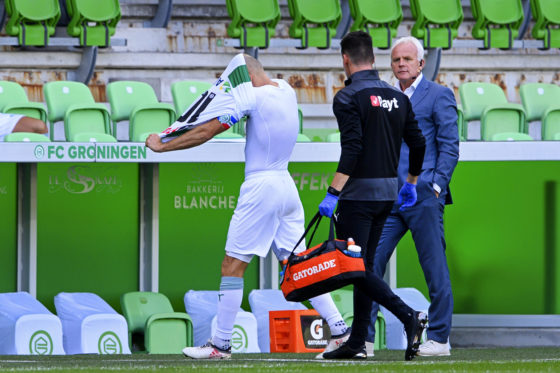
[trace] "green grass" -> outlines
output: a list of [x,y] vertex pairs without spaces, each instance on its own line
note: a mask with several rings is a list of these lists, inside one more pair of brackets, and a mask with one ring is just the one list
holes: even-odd
[[163,373],[178,372],[237,372],[249,373],[256,372],[275,373],[354,372],[539,372],[560,372],[560,348],[528,348],[464,349],[454,348],[450,357],[425,358],[419,357],[409,362],[403,361],[404,351],[376,351],[374,358],[370,358],[366,361],[326,361],[314,360],[314,354],[234,354],[231,360],[223,361],[196,361],[187,359],[180,355],[151,355],[141,354],[112,356],[106,355],[40,356],[0,356],[0,372],[26,371],[75,372],[85,373],[114,371],[123,372],[159,372]]

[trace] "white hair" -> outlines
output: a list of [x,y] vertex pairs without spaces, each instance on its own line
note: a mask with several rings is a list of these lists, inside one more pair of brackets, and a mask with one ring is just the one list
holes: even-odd
[[424,49],[422,45],[418,39],[414,37],[410,36],[406,36],[406,37],[399,38],[398,40],[394,42],[391,49],[391,53],[396,46],[403,43],[411,43],[416,46],[417,51],[417,55],[418,61],[420,61],[424,59]]

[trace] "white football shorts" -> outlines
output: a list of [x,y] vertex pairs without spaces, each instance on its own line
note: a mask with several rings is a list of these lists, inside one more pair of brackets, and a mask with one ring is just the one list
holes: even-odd
[[[304,231],[305,218],[303,208],[295,184],[288,171],[283,170],[253,172],[247,175],[241,187],[239,199],[230,223],[225,250],[228,255],[246,262],[250,261],[253,255],[266,256],[273,242],[275,243],[275,253],[279,261],[287,258]],[[304,239],[295,252],[305,251],[305,241]]]

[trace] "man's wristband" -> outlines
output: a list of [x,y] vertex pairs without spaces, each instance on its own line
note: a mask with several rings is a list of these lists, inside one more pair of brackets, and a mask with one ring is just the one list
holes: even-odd
[[340,195],[340,191],[337,190],[331,186],[329,186],[327,190],[328,193],[333,195],[337,197]]

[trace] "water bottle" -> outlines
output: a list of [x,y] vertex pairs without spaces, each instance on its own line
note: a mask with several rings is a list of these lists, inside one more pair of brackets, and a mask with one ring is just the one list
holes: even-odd
[[352,257],[361,257],[361,247],[355,244],[354,240],[350,237],[347,241],[347,248],[348,249],[344,250],[344,253]]

